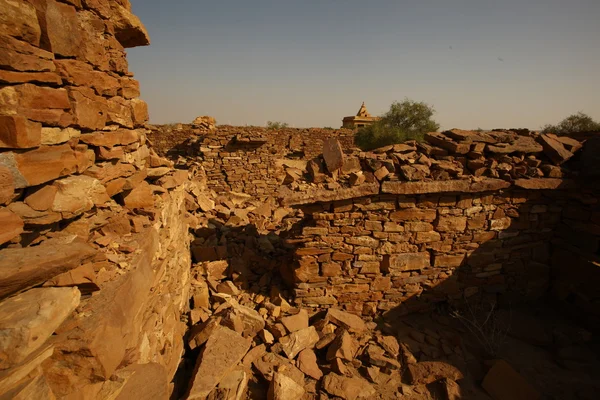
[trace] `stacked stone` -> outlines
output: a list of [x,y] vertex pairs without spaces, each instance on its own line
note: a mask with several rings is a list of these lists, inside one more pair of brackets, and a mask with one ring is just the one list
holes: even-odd
[[371,317],[382,311],[394,310],[403,313],[430,307],[431,303],[469,297],[479,292],[500,293],[511,298],[537,298],[547,290],[550,276],[548,243],[560,218],[561,203],[540,193],[530,193],[518,190],[461,194],[457,187],[455,192],[412,195],[377,195],[319,204],[305,209],[312,219],[303,230],[301,247],[296,250],[298,265],[294,272],[297,283],[296,300],[299,305],[313,307],[336,306]]
[[304,169],[307,161],[321,154],[324,140],[330,137],[338,137],[347,152],[353,148],[353,136],[350,130],[304,129],[287,128],[275,131],[259,127],[243,127],[219,126],[208,134],[191,126],[186,126],[181,130],[174,129],[170,126],[158,126],[148,135],[160,154],[167,155],[171,158],[183,157],[201,162],[207,173],[208,187],[218,193],[233,191],[260,196],[275,196],[286,175],[281,165],[291,161],[303,161]]
[[196,129],[204,130],[205,131],[209,131],[214,130],[216,126],[216,122],[215,118],[208,116],[199,116],[192,122],[192,126]]
[[114,398],[128,384],[135,388],[141,381],[128,379],[139,368],[147,368],[166,392],[183,348],[175,338],[184,334],[179,316],[187,309],[187,293],[190,259],[184,203],[187,171],[173,171],[170,162],[157,156],[146,141],[147,105],[139,98],[139,85],[128,70],[124,49],[150,43],[144,27],[132,13],[128,0],[84,0],[54,1],[0,0],[0,222],[2,229],[0,236],[0,318],[1,342],[0,391],[16,398],[51,398],[77,395],[87,399]]

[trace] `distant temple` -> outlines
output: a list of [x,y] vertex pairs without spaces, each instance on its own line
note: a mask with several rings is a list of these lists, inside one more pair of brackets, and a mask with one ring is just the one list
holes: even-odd
[[343,123],[342,127],[352,129],[364,127],[372,124],[380,119],[379,117],[373,117],[367,110],[364,102],[363,102],[358,112],[355,116],[348,116],[343,118]]

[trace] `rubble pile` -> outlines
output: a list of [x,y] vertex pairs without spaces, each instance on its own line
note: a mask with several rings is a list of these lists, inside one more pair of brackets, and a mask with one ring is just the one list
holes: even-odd
[[216,122],[215,118],[208,116],[200,116],[196,118],[193,120],[192,125],[195,129],[199,129],[205,131],[209,131],[214,130],[216,126]]
[[[307,310],[292,307],[274,286],[269,294],[242,292],[229,280],[220,280],[213,275],[215,268],[211,263],[204,263],[194,268],[192,285],[195,292],[190,319],[191,328],[186,339],[188,348],[198,354],[187,391],[187,398],[230,399],[248,398],[291,399],[325,399],[398,398],[417,399],[432,398],[429,390],[439,390],[449,399],[458,399],[460,394],[459,382],[463,377],[462,372],[450,363],[438,361],[420,361],[415,355],[423,354],[422,358],[447,356],[464,364],[464,355],[460,345],[461,339],[454,334],[428,332],[427,337],[406,325],[400,336],[382,333],[374,322],[365,322],[358,316],[336,309],[310,315]],[[440,386],[430,387],[435,382]]]
[[454,129],[443,132],[426,133],[424,142],[407,141],[401,144],[391,145],[368,152],[348,155],[344,153],[343,148],[332,139],[329,146],[325,146],[323,156],[309,161],[305,166],[285,168],[286,178],[292,190],[301,192],[316,186],[332,190],[345,187],[350,187],[372,182],[422,182],[485,178],[500,179],[511,182],[521,179],[534,178],[564,178],[574,176],[574,172],[561,166],[582,148],[582,143],[572,138],[550,134],[540,134],[524,130],[516,132],[508,131],[475,132]]

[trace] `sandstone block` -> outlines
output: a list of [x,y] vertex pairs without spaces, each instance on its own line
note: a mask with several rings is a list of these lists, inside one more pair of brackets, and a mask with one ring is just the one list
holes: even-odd
[[366,331],[367,327],[365,323],[362,318],[354,314],[349,313],[335,308],[330,308],[327,312],[325,319],[327,321],[329,321],[338,326],[342,327],[350,332],[360,333]]
[[132,190],[127,194],[124,197],[125,206],[132,209],[149,208],[154,206],[154,196],[152,188],[147,182],[143,181],[141,184]]
[[303,399],[305,392],[304,387],[296,382],[291,378],[282,373],[275,373],[269,387],[267,400],[299,400]]
[[457,232],[455,231],[461,232],[465,230],[467,225],[467,218],[463,217],[447,216],[443,215],[439,217],[436,227],[437,230],[441,232]]
[[94,70],[90,64],[80,61],[71,59],[54,60],[57,67],[57,71],[63,79],[71,85],[89,87],[93,89],[100,96],[116,96],[121,86],[119,80],[104,72]]
[[105,127],[108,117],[108,105],[106,100],[101,97],[95,95],[92,89],[80,87],[70,87],[69,94],[73,110],[74,124],[83,129],[99,130]]
[[345,329],[342,332],[338,334],[333,342],[329,345],[326,357],[327,361],[331,361],[337,358],[351,362],[354,358],[359,348],[359,344]]
[[392,276],[397,275],[404,271],[421,270],[430,266],[430,254],[427,252],[423,252],[419,253],[414,253],[394,254],[389,256],[385,256],[384,260],[382,264],[384,270],[388,271]]
[[574,154],[566,149],[561,142],[548,135],[541,134],[538,139],[542,146],[545,154],[557,165],[560,165],[570,159]]
[[127,8],[115,3],[111,3],[111,17],[110,19],[113,24],[116,38],[123,47],[128,48],[149,45],[150,41],[148,33],[139,18],[130,12]]
[[11,170],[16,188],[22,188],[30,186],[34,186],[75,172],[77,167],[77,161],[73,151],[69,145],[66,144],[58,146],[42,147],[22,153],[15,153],[9,152],[0,154],[0,166],[3,166]]
[[2,226],[2,230],[0,232],[0,244],[3,244],[15,238],[20,235],[23,231],[24,223],[22,219],[17,215],[8,209],[4,208],[0,208],[0,226]]
[[299,330],[279,339],[282,346],[283,351],[289,359],[294,359],[298,353],[305,349],[314,347],[314,346],[319,340],[319,336],[316,330],[313,326]]
[[437,216],[437,211],[429,209],[410,208],[392,212],[390,215],[390,220],[395,221],[422,221],[431,222],[435,220]]
[[64,143],[68,141],[73,138],[79,137],[81,135],[81,131],[73,128],[51,128],[45,127],[41,129],[41,145],[51,145]]
[[209,394],[230,371],[239,363],[250,348],[251,340],[243,338],[241,335],[225,327],[218,327],[210,336],[203,351],[198,358],[196,364],[187,399],[205,399]]
[[78,288],[43,288],[39,289],[33,289],[0,302],[0,369],[5,369],[18,364],[43,345],[68,316],[72,313],[79,304],[80,294]]
[[305,309],[301,309],[299,313],[289,316],[281,318],[281,322],[286,328],[290,333],[304,329],[309,327],[309,318],[308,313]]
[[364,398],[370,398],[376,394],[375,388],[366,380],[357,376],[349,377],[344,376],[333,373],[329,373],[323,380],[322,384],[325,391],[333,396],[337,396],[345,400],[354,400]]
[[35,46],[39,46],[41,34],[41,29],[37,17],[35,7],[30,3],[14,0],[0,0],[0,32],[27,42]]
[[54,56],[52,53],[41,49],[28,43],[0,33],[0,67],[9,69],[15,71],[20,71],[24,72],[29,71],[39,72],[44,71],[54,71],[55,67],[53,62]]
[[5,204],[11,201],[13,198],[15,190],[15,184],[11,170],[7,166],[0,165],[0,204]]
[[0,148],[31,148],[39,146],[41,142],[41,135],[42,129],[40,123],[30,121],[23,117],[15,115],[0,115]]
[[317,359],[316,355],[314,351],[310,349],[305,349],[299,353],[297,360],[297,366],[302,372],[316,380],[320,380],[323,374],[317,363]]
[[331,173],[343,167],[344,162],[344,157],[343,150],[340,143],[337,139],[333,138],[329,138],[324,141],[323,148],[323,156],[326,165],[329,172]]
[[461,266],[465,258],[465,254],[459,254],[455,255],[445,254],[439,255],[435,254],[434,257],[434,267],[441,267],[448,268],[457,267]]
[[96,254],[96,250],[87,244],[57,239],[50,239],[38,246],[15,249],[4,249],[0,251],[0,297],[4,297],[33,286],[38,285],[51,278],[75,268],[88,261]]

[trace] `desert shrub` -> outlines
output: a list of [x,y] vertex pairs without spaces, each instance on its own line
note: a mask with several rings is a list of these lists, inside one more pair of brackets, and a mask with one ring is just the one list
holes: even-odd
[[289,127],[289,124],[283,122],[275,121],[268,121],[266,127],[268,128],[266,129],[271,129],[275,130],[282,129]]
[[407,140],[413,140],[422,141],[425,134],[439,129],[439,125],[431,118],[435,112],[433,107],[423,102],[418,102],[406,99],[401,102],[394,102],[390,107],[389,111],[382,115],[380,120],[373,124],[358,130],[355,136],[355,142],[362,150],[371,150],[380,147],[392,144],[401,143]]
[[510,329],[510,319],[502,318],[495,301],[490,301],[478,296],[474,296],[466,299],[462,308],[454,309],[450,315],[460,321],[463,325],[490,356],[496,356],[505,342],[507,336]]
[[591,117],[584,113],[579,112],[565,118],[556,125],[551,125],[549,124],[542,127],[542,133],[552,133],[560,135],[568,135],[574,133],[600,131],[600,123],[593,120]]

